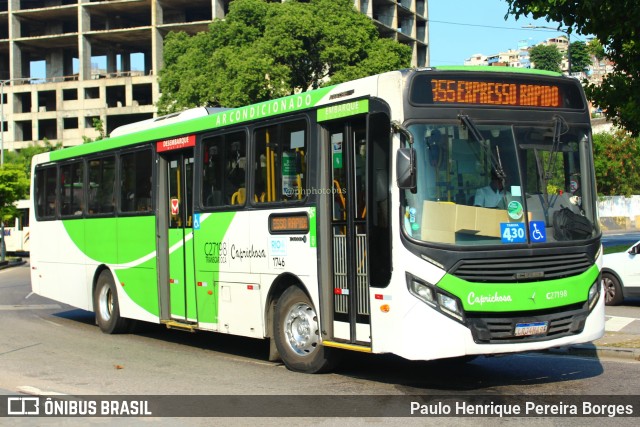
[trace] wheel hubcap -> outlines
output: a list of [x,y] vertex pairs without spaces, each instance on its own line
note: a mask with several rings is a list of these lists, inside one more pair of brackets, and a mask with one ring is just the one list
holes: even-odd
[[606,302],[610,302],[615,296],[616,290],[615,292],[615,287],[612,281],[608,279],[604,279],[605,295]]
[[316,315],[312,307],[305,303],[300,303],[291,307],[286,316],[284,322],[284,329],[287,341],[294,352],[299,355],[305,356],[310,354],[318,347],[318,328]]
[[109,321],[111,319],[111,315],[113,308],[113,296],[111,290],[108,286],[103,286],[100,292],[99,299],[99,309],[100,315],[105,321]]

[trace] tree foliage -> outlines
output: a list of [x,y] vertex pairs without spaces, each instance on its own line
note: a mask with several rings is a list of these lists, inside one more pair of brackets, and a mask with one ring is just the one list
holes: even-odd
[[28,194],[29,190],[29,179],[22,165],[11,163],[5,163],[0,169],[0,220],[5,221],[11,219],[15,214],[15,210],[13,203],[18,200],[25,198]]
[[585,70],[592,64],[591,56],[586,43],[581,41],[571,43],[569,48],[570,54],[571,64],[571,68],[572,72],[580,72]]
[[535,18],[545,18],[549,21],[560,22],[581,34],[594,34],[605,49],[606,54],[614,64],[614,72],[606,76],[601,86],[590,84],[586,87],[588,96],[599,106],[604,109],[606,115],[615,123],[625,128],[635,135],[640,135],[640,43],[638,38],[640,34],[640,10],[635,0],[620,0],[614,1],[592,0],[506,0],[509,6],[508,12],[516,17],[530,14]]
[[54,144],[45,138],[42,144],[34,143],[29,144],[27,147],[20,149],[20,151],[5,151],[5,160],[7,165],[10,164],[21,168],[25,173],[27,178],[29,179],[31,174],[31,161],[34,155],[55,150],[62,148],[62,143],[58,142]]
[[411,52],[409,47],[393,41],[379,38],[375,25],[369,18],[355,10],[351,0],[323,0],[272,2],[261,0],[234,0],[224,20],[216,20],[209,26],[209,31],[190,36],[184,33],[171,33],[165,38],[164,53],[165,66],[160,73],[159,83],[162,94],[158,106],[160,113],[168,113],[198,106],[214,106],[234,107],[267,100],[290,94],[398,68],[410,66]]
[[606,54],[604,48],[599,40],[594,38],[594,39],[590,40],[587,45],[587,50],[590,55],[595,57],[597,59],[596,60],[600,61],[606,57]]
[[560,65],[562,61],[562,54],[558,49],[556,45],[550,44],[552,45],[536,45],[529,50],[530,59],[536,69],[551,71],[556,72],[561,72]]
[[612,133],[600,133],[594,135],[594,155],[596,179],[599,193],[606,196],[615,195],[630,196],[634,194],[640,194],[640,168],[636,163],[636,159],[640,158],[640,138],[631,136],[628,132],[618,130]]

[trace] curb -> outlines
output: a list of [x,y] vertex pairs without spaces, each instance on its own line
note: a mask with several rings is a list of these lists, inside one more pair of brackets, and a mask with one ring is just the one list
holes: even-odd
[[21,265],[26,264],[26,261],[21,258],[16,259],[11,261],[8,261],[0,262],[0,270],[1,270],[12,267]]
[[547,350],[549,352],[555,354],[577,356],[596,358],[613,358],[627,360],[640,361],[640,349],[636,348],[601,347],[594,346],[593,344],[580,344],[566,347],[558,347]]

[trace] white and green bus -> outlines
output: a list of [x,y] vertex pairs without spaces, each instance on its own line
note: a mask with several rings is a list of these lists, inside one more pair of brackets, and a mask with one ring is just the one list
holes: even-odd
[[[93,312],[104,333],[127,332],[133,321],[156,322],[176,329],[209,331],[271,340],[269,359],[281,359],[292,371],[315,372],[330,369],[341,350],[395,354],[414,361],[529,351],[592,341],[604,332],[604,299],[600,286],[601,250],[588,104],[578,81],[555,74],[499,68],[448,67],[391,72],[235,109],[202,109],[183,120],[174,115],[127,126],[108,139],[39,155],[33,161],[31,236],[32,287],[35,293]],[[493,185],[495,195],[482,194]]]

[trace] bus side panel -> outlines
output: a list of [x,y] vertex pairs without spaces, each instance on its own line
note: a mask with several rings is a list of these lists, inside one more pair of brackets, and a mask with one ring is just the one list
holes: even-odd
[[117,264],[110,266],[115,276],[118,292],[120,312],[123,317],[153,322],[159,322],[159,311],[157,265],[155,245],[155,217],[151,216],[117,217],[116,234]]
[[[289,277],[288,284],[298,281],[309,294],[317,312],[320,312],[319,292],[317,277],[317,265],[318,256],[315,223],[316,207],[301,207],[295,208],[272,210],[252,211],[250,224],[251,234],[251,240],[255,254],[251,259],[251,272],[255,275],[259,275],[262,293],[261,307],[266,308],[270,289],[274,281],[284,275]],[[270,217],[279,219],[289,217],[297,218],[307,216],[309,228],[303,231],[293,230],[271,230]],[[297,220],[290,223],[298,223]]]
[[[87,282],[85,267],[86,257],[82,250],[84,243],[84,228],[81,221],[44,221],[35,224],[32,242],[32,285],[34,293],[86,310],[92,310],[91,293],[91,282]],[[73,226],[73,238],[71,238],[65,226],[65,222]]]
[[196,275],[196,296],[198,315],[198,324],[201,329],[218,331],[218,307],[220,272],[220,268],[228,263],[229,255],[229,242],[224,239],[230,225],[236,215],[236,212],[211,213],[199,214],[199,228],[194,228],[194,256]]

